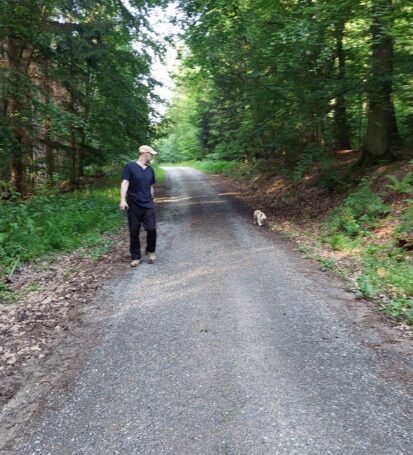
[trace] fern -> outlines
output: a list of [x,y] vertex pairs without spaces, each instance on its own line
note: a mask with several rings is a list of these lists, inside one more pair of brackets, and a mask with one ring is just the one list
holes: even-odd
[[396,176],[392,175],[388,175],[386,176],[391,183],[386,185],[389,188],[397,192],[398,193],[413,193],[413,172],[408,172],[410,173],[405,174],[401,180],[399,180]]

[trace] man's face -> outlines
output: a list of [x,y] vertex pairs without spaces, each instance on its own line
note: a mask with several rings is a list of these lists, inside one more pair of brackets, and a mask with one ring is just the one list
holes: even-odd
[[149,162],[153,159],[153,155],[149,152],[144,152],[142,155],[143,159],[146,164],[151,163]]

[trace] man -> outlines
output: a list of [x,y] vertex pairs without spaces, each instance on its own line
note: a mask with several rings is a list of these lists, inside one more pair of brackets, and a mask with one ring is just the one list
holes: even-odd
[[154,206],[154,193],[155,175],[153,170],[149,165],[150,162],[157,153],[150,146],[142,145],[139,149],[139,156],[137,161],[127,164],[122,171],[122,175],[120,209],[128,211],[128,217],[130,236],[131,267],[136,267],[140,264],[141,257],[140,242],[139,237],[140,229],[142,223],[147,233],[147,241],[146,252],[149,262],[153,263],[156,258],[155,254],[156,244],[156,222]]

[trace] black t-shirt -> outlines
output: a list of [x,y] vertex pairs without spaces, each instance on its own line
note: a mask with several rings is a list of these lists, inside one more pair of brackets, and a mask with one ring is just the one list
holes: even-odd
[[148,165],[144,170],[137,162],[127,163],[122,172],[122,180],[129,180],[129,185],[127,193],[127,200],[133,202],[142,207],[149,208],[154,208],[154,204],[151,192],[151,185],[155,184],[155,175],[153,169]]

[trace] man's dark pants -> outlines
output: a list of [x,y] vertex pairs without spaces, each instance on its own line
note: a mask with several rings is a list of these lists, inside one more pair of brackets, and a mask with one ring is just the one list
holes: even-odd
[[130,236],[130,248],[131,258],[139,260],[141,257],[141,249],[139,236],[141,224],[147,232],[147,243],[146,250],[149,254],[155,252],[156,246],[156,223],[155,210],[152,208],[145,208],[140,206],[133,202],[128,201],[128,217]]

